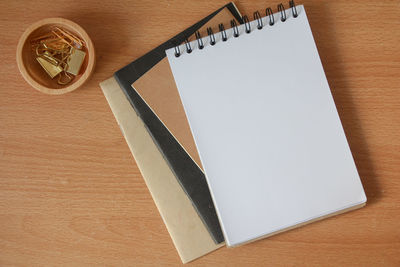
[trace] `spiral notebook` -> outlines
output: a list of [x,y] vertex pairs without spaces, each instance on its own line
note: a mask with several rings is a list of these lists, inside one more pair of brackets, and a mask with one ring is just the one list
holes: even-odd
[[[267,9],[267,15],[262,18],[257,11],[252,23],[245,17],[245,24],[215,33],[210,30],[207,35],[167,50],[167,55],[200,157],[213,200],[227,245],[234,246],[284,231],[323,218],[363,206],[367,200],[329,88],[303,5],[295,6],[291,0],[289,10],[279,4],[278,12],[273,14],[271,9]],[[237,66],[236,62],[241,62],[241,67]]]

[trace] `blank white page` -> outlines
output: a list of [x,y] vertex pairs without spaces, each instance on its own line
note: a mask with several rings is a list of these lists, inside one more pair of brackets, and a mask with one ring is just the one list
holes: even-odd
[[244,25],[239,26],[240,36],[234,39],[231,30],[227,30],[228,40],[223,42],[219,33],[215,33],[217,43],[211,47],[208,36],[203,38],[205,49],[199,50],[196,40],[190,44],[193,50],[189,55],[185,50],[185,46],[180,46],[181,56],[175,57],[173,48],[166,51],[180,95],[201,159],[227,244],[233,246],[275,233],[366,202],[366,197],[331,94],[303,6],[297,6],[298,17],[294,18],[290,9],[286,10],[287,19],[284,23],[279,20],[280,15],[276,13],[274,26],[268,25],[268,17],[262,19],[264,27],[258,31],[256,21],[251,22],[251,34],[244,33]]

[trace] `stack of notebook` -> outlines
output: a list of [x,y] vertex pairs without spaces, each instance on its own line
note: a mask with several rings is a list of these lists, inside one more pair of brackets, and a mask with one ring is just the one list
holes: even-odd
[[100,84],[103,91],[183,262],[188,262],[224,245],[236,246],[317,220],[363,206],[366,198],[328,86],[308,22],[304,6],[295,6],[292,0],[288,6],[279,5],[275,12],[268,7],[264,15],[255,12],[253,21],[241,15],[233,3],[229,3],[186,30],[115,73],[113,77]]

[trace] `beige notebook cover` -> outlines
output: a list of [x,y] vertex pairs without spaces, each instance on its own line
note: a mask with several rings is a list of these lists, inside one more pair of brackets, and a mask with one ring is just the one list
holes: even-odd
[[150,192],[183,263],[189,262],[210,252],[224,245],[222,244],[216,245],[204,225],[188,198],[146,129],[143,123],[129,103],[114,77],[100,83],[104,94],[118,123],[128,145],[135,159]]
[[[181,145],[201,169],[202,167],[201,162],[197,150],[184,110],[177,90],[173,75],[169,66],[168,59],[165,58],[157,64],[136,81],[132,85],[132,86],[163,123]],[[223,23],[227,30],[230,22],[234,17],[229,11],[225,9],[218,14],[201,28],[200,33],[202,37],[207,36],[207,27],[212,27],[214,34],[219,34],[218,24]],[[193,35],[190,39],[194,40]],[[208,39],[205,37],[204,42]]]

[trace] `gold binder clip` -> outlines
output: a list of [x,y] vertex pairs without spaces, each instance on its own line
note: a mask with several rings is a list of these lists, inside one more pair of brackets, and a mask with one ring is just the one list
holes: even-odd
[[38,57],[42,57],[42,58],[47,60],[50,63],[57,66],[60,62],[59,61],[55,56],[54,58],[54,53],[51,53],[49,49],[48,49],[46,45],[43,45],[43,47],[39,45],[36,49],[36,54]]
[[86,54],[84,51],[77,49],[75,49],[73,48],[70,55],[67,60],[67,64],[68,66],[66,71],[71,74],[76,75],[78,75],[83,62],[85,58]]
[[50,77],[53,78],[57,75],[63,71],[63,69],[59,66],[53,64],[48,61],[42,57],[37,57],[36,59],[38,62]]

